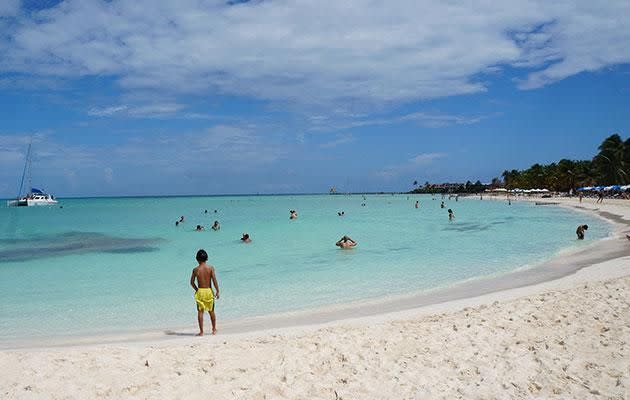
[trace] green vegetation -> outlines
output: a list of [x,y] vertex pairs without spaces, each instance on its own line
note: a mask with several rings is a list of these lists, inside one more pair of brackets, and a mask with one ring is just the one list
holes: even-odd
[[[427,181],[423,187],[416,187],[411,193],[442,193],[446,192],[477,193],[489,188],[504,187],[508,189],[518,188],[522,189],[545,188],[555,191],[567,191],[585,186],[594,186],[623,185],[630,184],[630,137],[624,141],[618,134],[613,134],[602,142],[598,149],[599,153],[590,160],[573,160],[563,159],[558,162],[545,165],[535,164],[524,170],[507,170],[502,173],[502,181],[498,178],[494,178],[491,184],[485,185],[480,182],[461,184],[447,184],[431,185]],[[417,186],[416,180],[413,186]]]
[[558,162],[545,165],[535,164],[525,170],[518,170],[504,171],[502,175],[504,185],[507,189],[522,188],[520,189],[545,188],[556,191],[567,191],[585,186],[604,185],[622,185],[630,183],[630,138],[623,141],[618,134],[614,134],[604,140],[599,147],[599,153],[591,160],[573,160],[563,159]]

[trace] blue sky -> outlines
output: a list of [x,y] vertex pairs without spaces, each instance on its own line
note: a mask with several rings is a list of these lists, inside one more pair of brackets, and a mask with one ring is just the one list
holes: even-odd
[[15,197],[28,140],[34,138],[34,183],[60,196],[324,192],[332,185],[351,191],[408,190],[413,180],[434,182],[477,180],[488,181],[504,170],[565,159],[591,159],[602,139],[615,132],[627,138],[630,125],[630,30],[623,18],[630,14],[628,1],[612,1],[596,5],[586,1],[533,1],[477,2],[473,5],[430,1],[272,1],[230,2],[211,0],[149,1],[36,1],[2,0],[0,10],[0,197]]

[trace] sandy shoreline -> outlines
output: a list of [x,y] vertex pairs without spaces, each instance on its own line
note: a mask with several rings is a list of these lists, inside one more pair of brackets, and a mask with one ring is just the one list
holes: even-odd
[[587,200],[578,205],[576,199],[547,199],[565,206],[580,206],[585,211],[599,210],[601,217],[616,219],[615,235],[591,247],[555,259],[552,263],[492,280],[463,285],[433,297],[408,296],[381,303],[342,306],[329,315],[313,313],[285,316],[286,322],[255,319],[239,322],[241,326],[222,326],[221,336],[200,339],[173,335],[171,340],[157,340],[151,333],[123,343],[89,344],[63,348],[3,350],[0,354],[0,398],[199,398],[211,396],[222,398],[440,398],[536,397],[581,398],[601,395],[611,398],[626,398],[630,389],[630,356],[626,341],[630,340],[630,244],[622,235],[630,218],[630,204],[610,201],[600,207]]

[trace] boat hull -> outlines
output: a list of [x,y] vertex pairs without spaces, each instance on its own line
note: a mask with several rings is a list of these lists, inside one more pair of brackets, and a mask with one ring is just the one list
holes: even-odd
[[16,200],[11,200],[7,202],[7,205],[11,207],[23,207],[42,206],[46,206],[57,205],[59,201],[52,199],[18,199]]

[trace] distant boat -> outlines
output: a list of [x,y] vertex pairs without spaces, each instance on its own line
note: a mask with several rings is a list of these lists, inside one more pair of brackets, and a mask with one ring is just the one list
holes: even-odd
[[[15,207],[42,206],[53,205],[59,204],[52,194],[48,194],[41,190],[33,187],[31,183],[32,179],[31,173],[32,155],[32,141],[28,147],[25,163],[17,198],[14,200],[9,200],[7,203],[8,206]],[[25,195],[21,195],[24,184],[24,180],[27,175],[28,177],[28,184],[29,190]]]

